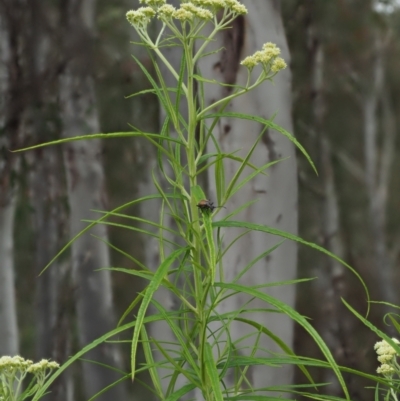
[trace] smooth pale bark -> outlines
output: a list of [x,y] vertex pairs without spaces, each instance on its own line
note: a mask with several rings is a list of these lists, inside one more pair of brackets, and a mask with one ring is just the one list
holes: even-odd
[[[15,290],[14,273],[14,243],[13,238],[14,234],[15,198],[13,197],[4,205],[0,203],[0,256],[1,254],[0,266],[0,355],[17,355],[19,352],[19,342],[17,318]],[[1,187],[2,192],[4,187]]]
[[[99,132],[99,120],[95,100],[94,82],[92,77],[91,62],[92,41],[95,35],[94,28],[95,1],[85,1],[70,1],[68,5],[68,42],[65,48],[69,56],[67,67],[60,79],[60,96],[62,109],[63,137],[70,137]],[[96,225],[92,230],[75,241],[72,246],[72,258],[73,278],[75,293],[69,294],[75,298],[78,321],[79,344],[83,347],[115,327],[115,314],[113,306],[111,276],[109,271],[100,269],[110,267],[109,249],[107,245],[107,231],[105,225]],[[100,215],[91,210],[106,210],[105,180],[101,155],[102,148],[100,140],[71,142],[64,147],[64,159],[67,176],[68,190],[68,198],[70,209],[70,235],[75,235],[87,225],[84,219],[97,219]],[[122,376],[113,371],[94,363],[85,362],[83,366],[85,395],[89,398]],[[119,348],[109,343],[103,343],[87,354],[85,358],[119,369],[123,368]],[[120,384],[98,397],[99,400],[124,400],[127,396],[124,385]]]
[[[221,210],[216,219],[221,218],[247,202],[257,200],[256,202],[233,219],[252,222],[276,228],[297,234],[297,178],[296,159],[293,144],[276,131],[268,130],[256,148],[251,160],[257,166],[282,158],[289,158],[267,170],[268,176],[259,175],[228,201],[226,208]],[[265,42],[272,42],[282,49],[282,56],[290,66],[290,58],[280,13],[279,2],[254,0],[245,2],[249,12],[246,17],[237,19],[233,24],[233,29],[225,31],[211,47],[227,49],[221,54],[212,55],[201,60],[200,65],[201,73],[207,78],[233,84],[245,85],[247,78],[247,69],[238,65],[242,59],[260,49]],[[267,82],[252,92],[235,100],[227,107],[226,111],[251,114],[268,119],[275,115],[274,122],[293,133],[291,113],[291,70],[286,69],[274,78],[274,84]],[[296,244],[287,241],[272,253],[258,262],[240,281],[248,286],[289,280],[296,278],[297,249]],[[224,257],[224,270],[225,280],[229,282],[252,260],[265,251],[278,243],[282,239],[252,231],[235,243]],[[261,131],[260,125],[244,120],[223,118],[213,132],[218,141],[222,151],[227,154],[238,151],[237,155],[245,157]],[[256,387],[265,387],[271,385],[290,384],[292,379],[292,366],[284,366],[280,368],[254,367],[249,370],[249,381]],[[283,340],[288,346],[293,346],[293,322],[287,317],[277,313],[251,313],[250,318],[264,325]],[[268,289],[269,294],[294,307],[295,303],[295,286],[279,286]],[[220,313],[240,308],[250,299],[246,296],[238,295],[222,303],[219,307]],[[206,85],[206,99],[207,105],[228,94],[227,90],[216,85]],[[248,326],[234,322],[231,328],[231,336],[234,341],[252,331]],[[272,340],[262,335],[258,346],[271,352],[282,352]],[[238,163],[226,159],[225,164],[226,183],[228,183],[238,168]],[[230,229],[223,232],[225,246],[231,243],[244,230]],[[214,171],[209,172],[210,191],[209,198],[216,202],[214,186]],[[249,307],[260,308],[268,307],[264,302],[253,301]],[[241,343],[251,347],[255,338],[249,338]],[[208,152],[213,154],[214,148],[210,146]]]
[[0,159],[0,355],[15,355],[19,353],[19,333],[18,328],[14,273],[14,232],[16,201],[16,183],[14,179],[18,164],[18,158],[8,151],[12,145],[17,143],[21,120],[20,111],[17,106],[18,99],[13,99],[12,95],[18,92],[19,83],[15,75],[19,70],[17,64],[19,59],[16,49],[12,48],[13,39],[11,35],[17,27],[10,14],[13,8],[5,3],[0,3],[0,90],[2,98],[0,102],[0,151],[2,155]]
[[[95,271],[110,266],[109,249],[103,241],[107,241],[106,226],[97,225],[92,230],[75,241],[72,246],[72,261],[76,306],[78,321],[80,347],[85,346],[116,326],[112,300],[112,287],[110,271]],[[70,227],[71,235],[75,235],[87,225],[83,219],[96,219],[100,216],[90,210],[105,210],[104,174],[101,162],[101,141],[85,141],[70,143],[65,147],[64,156],[68,186],[68,197],[70,208]],[[64,125],[64,136],[69,137],[91,132],[99,131],[93,100],[94,93],[91,78],[67,76],[62,77],[60,91],[64,108],[62,114]],[[84,372],[85,392],[89,398],[119,377],[113,372],[93,363],[84,363]],[[121,367],[120,355],[112,344],[101,344],[88,354],[86,358],[115,367]],[[98,398],[104,401],[121,395],[121,387],[116,387]]]

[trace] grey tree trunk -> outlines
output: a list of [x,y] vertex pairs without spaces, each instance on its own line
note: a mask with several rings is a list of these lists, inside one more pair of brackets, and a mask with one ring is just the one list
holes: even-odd
[[[311,25],[309,33],[310,54],[312,65],[312,87],[313,99],[312,104],[313,122],[317,140],[319,180],[322,186],[322,194],[320,202],[320,230],[323,246],[337,256],[343,258],[344,251],[340,233],[339,207],[333,167],[331,146],[325,131],[325,117],[326,109],[324,88],[326,84],[324,80],[325,62],[324,48],[317,33],[313,31],[315,27]],[[322,263],[317,264],[315,271],[317,292],[320,297],[321,304],[320,308],[321,312],[320,323],[318,329],[322,337],[336,357],[340,358],[340,362],[344,361],[346,354],[350,351],[347,347],[348,340],[345,334],[346,332],[341,318],[342,306],[340,299],[344,294],[345,279],[343,266],[331,257],[322,256]],[[323,376],[323,382],[331,383],[327,389],[330,395],[341,395],[341,388],[336,377],[331,370],[327,369],[322,372]]]
[[59,222],[63,216],[60,212],[61,206],[55,201],[60,200],[58,191],[60,187],[57,182],[60,178],[61,172],[58,165],[57,152],[55,148],[49,148],[42,152],[38,152],[32,160],[30,175],[30,189],[31,203],[33,210],[33,224],[35,232],[36,244],[35,270],[37,278],[35,291],[36,325],[36,358],[53,358],[53,348],[54,330],[56,321],[58,282],[59,265],[54,266],[40,276],[41,271],[57,252],[60,244],[59,237],[60,233]]
[[[379,158],[378,133],[379,122],[378,111],[378,105],[384,95],[383,86],[385,81],[384,56],[385,43],[376,34],[373,54],[372,75],[371,85],[367,89],[367,94],[360,100],[363,112],[365,177],[369,206],[369,219],[371,234],[371,239],[374,252],[375,266],[380,270],[379,281],[382,300],[396,304],[398,298],[393,287],[393,278],[392,269],[386,243],[386,230],[385,223],[386,206],[391,164],[393,159],[393,151],[392,147],[394,136],[393,119],[390,115],[390,107],[385,111],[384,116],[386,120],[384,145],[386,152]],[[385,105],[390,106],[386,98]]]
[[[99,132],[99,120],[96,107],[94,85],[92,74],[92,42],[95,36],[94,26],[95,8],[95,0],[68,1],[68,42],[66,46],[67,66],[60,80],[60,96],[62,108],[63,136],[70,137]],[[70,295],[75,297],[79,331],[79,341],[81,348],[115,327],[115,314],[113,306],[111,276],[109,270],[95,271],[110,266],[109,247],[102,241],[107,241],[107,231],[105,226],[96,225],[91,232],[80,237],[72,244],[72,262],[75,293]],[[75,235],[87,225],[83,219],[96,219],[100,216],[91,210],[104,210],[106,206],[105,183],[101,154],[102,146],[99,140],[73,142],[64,147],[64,159],[67,176],[71,235]],[[114,371],[93,363],[84,363],[83,367],[85,391],[86,397],[90,397],[121,377]],[[122,368],[121,355],[118,348],[108,343],[103,343],[87,354],[86,358],[118,369]],[[119,400],[128,399],[124,385],[118,385],[97,398],[104,401],[112,399]]]
[[[13,239],[14,233],[14,222],[16,201],[14,196],[6,201],[1,198],[0,209],[0,252],[1,256],[0,267],[0,338],[2,339],[0,343],[0,355],[17,355],[19,352],[19,338],[17,320],[15,289],[14,276],[14,257],[13,259],[14,247]],[[2,195],[4,187],[1,187]]]
[[[259,200],[234,218],[277,228],[295,234],[297,233],[297,174],[296,159],[293,144],[276,131],[268,130],[257,147],[251,161],[258,166],[284,157],[290,157],[267,170],[268,176],[259,175],[231,199],[219,213],[223,215],[250,201]],[[233,24],[233,29],[225,31],[214,44],[215,48],[225,47],[224,53],[207,57],[201,60],[200,67],[202,74],[209,79],[215,79],[231,84],[245,85],[247,77],[247,70],[239,65],[242,59],[260,49],[265,42],[272,42],[282,49],[282,56],[290,66],[290,58],[281,17],[279,2],[273,0],[263,1],[254,0],[245,2],[249,12],[245,18],[238,18]],[[291,110],[291,73],[288,69],[274,77],[274,85],[266,83],[249,94],[234,100],[226,110],[271,118],[277,113],[274,122],[293,133]],[[271,254],[259,261],[243,278],[242,283],[252,285],[288,280],[296,278],[297,248],[295,243],[286,242]],[[231,281],[246,264],[279,242],[279,238],[252,232],[241,238],[227,253],[224,262],[226,280]],[[230,153],[239,150],[238,155],[244,157],[260,133],[260,126],[245,120],[223,118],[214,133],[223,152]],[[264,387],[272,385],[290,384],[292,379],[292,367],[285,365],[281,368],[255,367],[249,370],[249,381],[256,387]],[[279,314],[260,313],[252,313],[251,318],[266,326],[283,340],[288,346],[293,346],[293,322],[288,318]],[[268,293],[294,307],[295,303],[295,286],[280,286],[268,290]],[[227,91],[215,85],[208,85],[206,89],[207,105],[227,94]],[[220,313],[240,308],[248,299],[242,295],[221,304]],[[233,341],[249,333],[249,327],[238,323],[233,325],[231,335]],[[271,352],[281,352],[280,348],[269,338],[262,337],[258,346]],[[230,180],[239,166],[231,160],[225,162],[226,183]],[[224,233],[224,244],[228,244],[241,234],[242,230],[230,229]],[[210,191],[209,195],[212,200],[216,200],[214,184],[214,171],[209,172]],[[265,304],[253,301],[250,307],[266,308]],[[214,149],[210,145],[209,152],[213,153]]]
[[21,73],[20,56],[16,46],[17,35],[19,27],[16,12],[19,2],[2,1],[0,5],[0,122],[1,129],[0,143],[0,266],[0,355],[15,355],[19,353],[19,334],[18,330],[14,274],[14,232],[17,186],[16,178],[18,169],[18,157],[8,151],[18,146],[21,133],[21,128],[23,105],[18,97],[21,93]]

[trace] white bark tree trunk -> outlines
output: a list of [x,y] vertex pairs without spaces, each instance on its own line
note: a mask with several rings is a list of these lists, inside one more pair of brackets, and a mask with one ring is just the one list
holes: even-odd
[[[17,320],[14,274],[14,259],[13,255],[14,251],[14,222],[16,201],[14,196],[5,203],[1,199],[0,208],[0,256],[1,254],[0,266],[0,355],[17,355],[19,352],[19,340]],[[3,191],[3,187],[0,189]]]
[[[69,42],[66,47],[67,55],[71,57],[60,80],[60,95],[62,107],[63,137],[70,137],[99,132],[99,120],[96,107],[94,85],[92,76],[90,52],[94,33],[95,0],[77,1],[73,0],[68,3],[69,31],[68,36]],[[96,236],[107,241],[107,227],[98,225],[93,228],[90,234],[85,234],[72,244],[72,254],[73,277],[76,294],[70,294],[75,297],[79,331],[79,341],[81,348],[115,327],[115,315],[113,307],[111,276],[109,270],[95,271],[110,266],[109,247],[102,241],[92,236]],[[71,142],[64,149],[64,160],[66,169],[70,210],[70,227],[71,235],[75,235],[87,225],[82,219],[96,219],[100,216],[91,210],[102,210],[106,209],[105,181],[101,155],[102,146],[99,140]],[[88,398],[121,377],[113,371],[94,363],[83,363],[85,393]],[[108,343],[103,343],[85,356],[87,358],[115,368],[122,368],[121,356],[118,348]],[[96,399],[102,400],[125,400],[127,396],[124,386],[118,385]]]
[[[295,234],[297,233],[297,173],[295,152],[292,143],[276,131],[268,130],[257,147],[251,160],[255,165],[260,166],[268,162],[289,156],[290,158],[274,166],[267,171],[268,177],[260,174],[248,184],[225,205],[227,209],[222,209],[220,214],[226,214],[247,202],[257,199],[259,201],[236,216],[234,220],[244,220],[273,227]],[[209,79],[214,79],[231,84],[245,85],[247,77],[247,69],[238,65],[242,59],[260,49],[265,42],[272,42],[282,49],[282,56],[290,66],[290,58],[280,13],[279,1],[274,0],[262,1],[251,0],[244,2],[249,12],[245,18],[238,18],[233,24],[233,29],[225,31],[217,40],[213,46],[217,49],[223,46],[225,50],[222,54],[212,55],[201,60],[200,67],[202,74]],[[277,113],[274,122],[293,133],[291,110],[291,74],[288,68],[274,77],[274,84],[266,83],[252,92],[233,101],[226,110],[271,118]],[[243,278],[242,283],[250,285],[288,280],[296,278],[297,248],[295,243],[286,242],[270,255],[257,263]],[[229,282],[252,260],[279,242],[279,238],[252,232],[241,239],[229,250],[224,259],[225,279]],[[213,132],[223,152],[230,153],[239,150],[238,155],[244,157],[260,133],[261,126],[245,120],[223,118]],[[292,366],[283,366],[282,368],[256,367],[250,370],[250,382],[256,387],[265,387],[269,385],[290,384],[292,379]],[[279,314],[253,313],[251,318],[266,326],[290,346],[293,346],[293,324],[290,319]],[[269,288],[268,293],[293,307],[295,303],[295,286]],[[207,105],[227,94],[226,89],[221,89],[216,85],[208,85],[206,89]],[[246,302],[247,297],[239,295],[221,305],[220,313],[239,308]],[[232,327],[232,341],[245,335],[251,330],[246,326],[236,322]],[[271,340],[263,336],[258,347],[274,352],[281,352],[280,348]],[[230,180],[239,166],[236,162],[225,160],[226,183]],[[224,234],[225,246],[241,234],[243,230],[229,229]],[[209,172],[209,181],[211,186],[209,195],[212,200],[216,200],[214,185],[214,171]],[[251,307],[266,308],[264,303],[253,301]],[[208,152],[214,153],[211,145]]]

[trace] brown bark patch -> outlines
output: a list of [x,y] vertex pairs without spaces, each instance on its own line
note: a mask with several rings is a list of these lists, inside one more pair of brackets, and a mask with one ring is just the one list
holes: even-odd
[[[245,29],[245,20],[243,16],[238,16],[232,23],[232,27],[224,32],[223,41],[224,49],[221,56],[221,61],[218,66],[221,70],[224,82],[228,84],[234,84],[236,81],[236,77],[240,64],[242,50],[244,45]],[[227,90],[231,92],[231,89]]]

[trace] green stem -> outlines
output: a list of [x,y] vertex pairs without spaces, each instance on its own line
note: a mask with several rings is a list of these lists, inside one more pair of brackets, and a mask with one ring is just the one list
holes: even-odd
[[[207,320],[205,310],[204,298],[207,297],[203,288],[203,283],[201,271],[197,266],[201,266],[201,258],[202,240],[200,223],[199,218],[199,212],[194,194],[191,194],[190,205],[192,221],[193,237],[194,248],[192,249],[193,267],[193,272],[197,313],[197,320],[199,325],[198,338],[198,355],[201,375],[202,387],[206,389],[206,374],[204,364],[204,344],[206,340]],[[196,146],[196,127],[198,119],[197,115],[194,88],[194,67],[195,65],[192,53],[194,42],[190,39],[184,42],[187,64],[187,73],[188,77],[187,88],[188,120],[188,138],[187,153],[190,187],[193,188],[197,185]],[[206,393],[206,400],[211,399]]]
[[[167,68],[172,74],[176,79],[179,83],[179,75],[170,63],[159,49],[157,44],[153,42],[146,32],[146,37],[141,36],[145,42],[146,42],[162,61]],[[182,81],[182,88],[186,96],[188,96],[188,90],[185,84]]]

